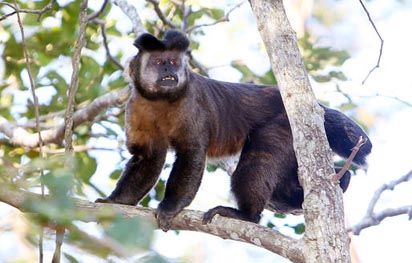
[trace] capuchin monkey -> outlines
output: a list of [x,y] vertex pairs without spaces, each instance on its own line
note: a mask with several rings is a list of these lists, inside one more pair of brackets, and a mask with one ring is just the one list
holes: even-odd
[[[189,68],[186,53],[189,46],[189,39],[179,31],[170,30],[161,41],[150,34],[143,34],[133,42],[140,52],[129,63],[129,72],[132,88],[131,95],[126,108],[126,145],[132,156],[128,162],[113,192],[107,198],[95,200],[96,202],[135,205],[149,192],[156,183],[162,170],[168,148],[176,152],[176,159],[166,185],[164,198],[158,206],[156,213],[158,225],[164,231],[169,230],[173,218],[192,202],[199,188],[204,170],[206,158],[226,156],[241,153],[238,165],[231,178],[231,188],[237,203],[237,208],[218,206],[205,213],[203,223],[209,223],[215,214],[258,223],[264,208],[280,213],[297,213],[302,211],[303,191],[298,180],[297,171],[298,167],[293,145],[292,133],[278,87],[217,81],[198,75]],[[340,112],[321,105],[325,112],[325,128],[328,141],[333,152],[347,159],[360,136],[367,138],[366,134],[357,124]],[[372,145],[369,138],[359,151],[353,161],[359,165],[366,165],[365,157],[371,152]],[[350,179],[350,172],[346,172],[339,183],[343,191],[347,189]]]

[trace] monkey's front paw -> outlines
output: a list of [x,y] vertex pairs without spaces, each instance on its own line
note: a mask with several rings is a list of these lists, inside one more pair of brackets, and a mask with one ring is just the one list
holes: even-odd
[[204,213],[202,221],[203,224],[206,224],[211,223],[212,220],[215,215],[218,214],[220,207],[218,207],[220,206],[216,207],[212,209],[211,209]]
[[155,214],[159,228],[166,232],[170,229],[172,221],[175,216],[175,213],[168,211],[164,209],[159,206],[156,211],[156,214]]
[[107,197],[105,198],[98,198],[93,202],[98,203],[114,203],[114,202],[111,198]]

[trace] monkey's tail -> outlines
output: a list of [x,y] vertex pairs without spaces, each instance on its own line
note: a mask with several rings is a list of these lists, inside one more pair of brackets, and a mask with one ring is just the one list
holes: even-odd
[[336,110],[330,109],[326,107],[322,106],[325,111],[325,129],[326,133],[330,146],[334,152],[342,157],[347,158],[349,157],[351,153],[353,148],[357,143],[360,137],[361,136],[367,139],[367,142],[362,146],[353,160],[357,164],[362,166],[366,164],[366,159],[367,155],[371,152],[372,147],[372,143],[366,134],[361,127],[349,118],[342,113]]

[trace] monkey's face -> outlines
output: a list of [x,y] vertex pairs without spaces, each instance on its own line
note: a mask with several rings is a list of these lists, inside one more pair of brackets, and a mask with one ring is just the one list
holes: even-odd
[[161,99],[174,100],[182,96],[186,89],[187,83],[186,58],[183,52],[175,51],[154,51],[150,52],[143,52],[136,57],[130,64],[130,70],[131,78],[135,87],[137,88],[141,95],[149,99]]

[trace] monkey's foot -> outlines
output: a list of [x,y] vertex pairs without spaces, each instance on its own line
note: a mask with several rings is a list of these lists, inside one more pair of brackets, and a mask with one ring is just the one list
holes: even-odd
[[222,216],[241,220],[245,221],[249,221],[254,223],[258,223],[260,220],[260,215],[254,216],[250,216],[237,209],[229,207],[219,206],[216,207],[211,209],[206,212],[203,216],[203,218],[202,223],[205,224],[210,223],[215,215],[218,214]]
[[98,198],[93,202],[98,203],[114,203],[114,202],[111,198],[107,197],[105,198]]
[[172,221],[173,219],[176,215],[176,213],[169,211],[168,211],[164,209],[159,205],[159,206],[156,211],[155,215],[157,220],[158,226],[162,231],[167,232],[171,227]]

